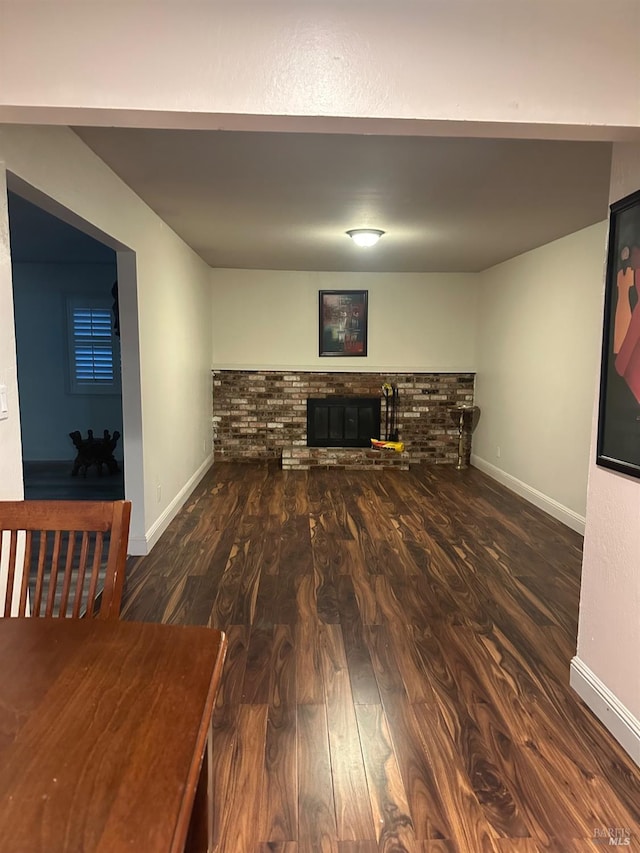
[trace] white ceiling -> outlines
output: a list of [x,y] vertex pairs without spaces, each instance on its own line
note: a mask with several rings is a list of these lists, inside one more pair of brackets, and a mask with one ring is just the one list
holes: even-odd
[[[211,266],[234,268],[404,272],[478,271],[606,218],[611,146],[607,143],[517,140],[461,139],[359,135],[159,130],[114,128],[74,128],[76,132],[127,184]],[[388,232],[374,249],[358,249],[345,235],[346,229],[369,226]]]

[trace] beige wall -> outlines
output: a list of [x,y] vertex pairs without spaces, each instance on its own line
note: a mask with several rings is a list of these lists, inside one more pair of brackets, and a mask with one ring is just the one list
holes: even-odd
[[398,0],[394,4],[377,0],[291,0],[131,1],[114,4],[103,0],[4,0],[0,5],[0,120],[69,123],[113,122],[115,116],[99,115],[102,109],[120,110],[115,121],[168,126],[256,127],[253,117],[320,117],[306,126],[322,127],[322,116],[338,117],[367,119],[379,129],[394,121],[408,122],[395,132],[412,132],[412,121],[429,121],[433,132],[469,134],[468,122],[488,123],[492,135],[513,132],[509,125],[530,124],[530,133],[543,136],[555,132],[544,125],[559,125],[578,139],[614,133],[616,126],[639,126],[640,51],[625,48],[623,34],[640,31],[640,9],[636,0],[455,0]]
[[[68,128],[0,127],[0,163],[11,173],[94,226],[114,248],[130,248],[132,252],[119,252],[120,303],[122,316],[123,388],[125,453],[129,449],[126,468],[127,494],[134,502],[132,553],[141,553],[172,513],[176,501],[211,454],[211,322],[210,269]],[[0,222],[0,328],[0,371],[5,374],[12,401],[11,419],[0,424],[1,495],[20,495],[22,483],[10,269],[7,240],[6,196],[1,196]],[[139,480],[130,480],[132,470],[138,469]],[[0,165],[0,177],[4,180],[4,168]],[[123,274],[129,274],[124,287]],[[139,305],[139,323],[135,308]]]
[[[477,276],[470,274],[407,274],[224,270],[212,270],[213,294],[213,363],[215,368],[284,368],[320,370],[346,370],[473,371],[475,367]],[[367,357],[345,358],[318,357],[318,291],[322,289],[367,289],[369,304],[369,344]]]
[[584,521],[593,398],[599,362],[600,332],[602,320],[602,280],[607,224],[603,222],[484,271],[481,277],[478,360],[476,398],[483,411],[473,441],[473,463],[576,529],[584,529]]
[[[625,727],[630,730],[629,741],[635,748],[636,760],[640,762],[640,483],[637,479],[596,466],[594,462],[597,416],[594,412],[587,502],[587,528],[585,537],[577,657],[573,665],[572,681],[599,715],[614,720],[613,729],[622,738],[626,737]],[[640,145],[614,145],[610,201],[619,199],[640,187]]]
[[[8,388],[8,405],[9,417],[0,421],[0,500],[21,500],[23,496],[20,425],[18,414],[17,374],[14,326],[9,320],[13,315],[12,281],[9,248],[9,238],[5,173],[0,160],[0,384]],[[5,601],[9,550],[4,546],[0,560],[0,613],[3,612]],[[22,578],[20,573],[16,583]]]
[[13,314],[13,300],[11,267],[9,245],[8,214],[5,173],[0,158],[0,385],[4,385],[8,390],[8,405],[9,417],[0,421],[0,500],[22,499],[23,495],[22,479],[20,422],[18,415],[17,372],[15,344],[15,332],[12,320]]

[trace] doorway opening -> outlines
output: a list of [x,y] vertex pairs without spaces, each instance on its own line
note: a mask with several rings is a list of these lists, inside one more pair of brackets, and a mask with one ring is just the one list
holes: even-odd
[[117,287],[117,258],[114,250],[11,191],[8,198],[23,463],[25,499],[114,499],[124,498],[123,450],[114,448],[112,471],[93,464],[72,476],[77,449],[70,434],[78,431],[87,437],[90,429],[98,438],[107,429],[110,437],[123,432],[119,322],[112,291]]
[[[143,539],[145,513],[136,257],[134,252],[127,246],[13,174],[7,172],[8,204],[16,338],[19,401],[25,493],[25,499],[114,499],[125,497],[133,502],[129,543]],[[85,441],[90,429],[98,440],[108,431],[110,440],[120,433],[112,451],[118,467],[93,464],[84,472],[82,467],[72,476],[78,451],[70,434],[78,430]],[[107,329],[113,347],[104,373],[104,334]],[[96,390],[76,387],[94,378],[111,387]],[[43,471],[43,463],[56,463],[47,471]],[[42,377],[48,376],[52,387],[43,384]],[[113,381],[103,381],[111,369]],[[85,346],[89,346],[88,374]],[[55,317],[57,329],[50,328]]]

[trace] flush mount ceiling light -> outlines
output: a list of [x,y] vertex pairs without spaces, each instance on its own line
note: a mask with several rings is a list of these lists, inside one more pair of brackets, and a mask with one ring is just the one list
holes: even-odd
[[385,232],[383,230],[375,229],[354,229],[346,231],[346,233],[359,247],[370,247],[374,246]]

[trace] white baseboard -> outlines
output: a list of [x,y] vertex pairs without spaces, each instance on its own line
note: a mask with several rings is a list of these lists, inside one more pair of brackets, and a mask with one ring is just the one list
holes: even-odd
[[183,506],[189,496],[212,465],[214,457],[212,452],[179,492],[147,531],[145,537],[130,537],[128,550],[130,555],[137,556],[143,556],[149,553],[164,532]]
[[604,725],[635,762],[640,766],[640,721],[635,717],[577,655],[572,659],[570,669],[570,685],[595,715]]
[[127,551],[129,556],[144,556],[149,553],[149,549],[146,536],[142,537],[136,536],[135,537],[130,535],[128,547]]
[[516,478],[480,457],[472,454],[471,459],[471,464],[526,500],[533,504],[575,531],[583,535],[585,531],[585,518],[557,501]]

